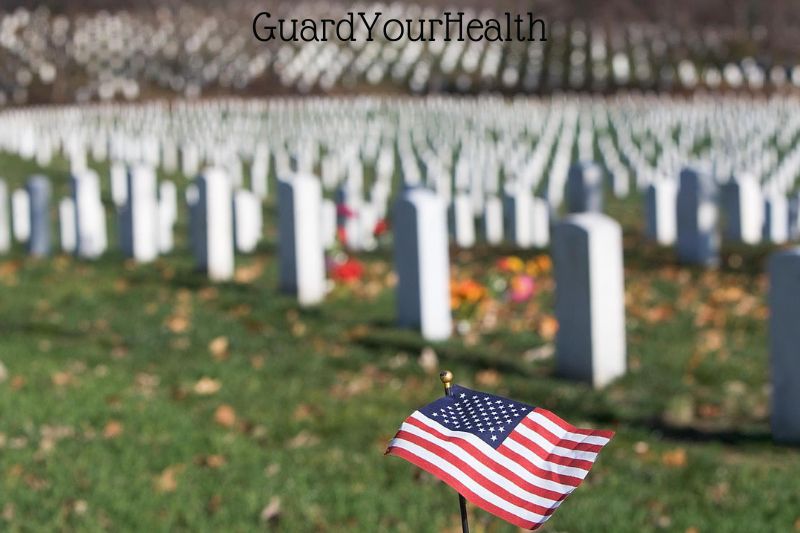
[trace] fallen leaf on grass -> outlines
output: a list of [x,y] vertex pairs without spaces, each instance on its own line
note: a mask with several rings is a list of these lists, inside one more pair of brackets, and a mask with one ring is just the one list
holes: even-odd
[[196,462],[201,465],[209,468],[216,469],[221,467],[225,465],[227,461],[224,456],[217,454],[211,454],[213,455],[204,456],[197,459],[196,458]]
[[84,500],[76,500],[73,504],[72,508],[74,513],[77,515],[84,515],[88,510],[88,503]]
[[311,433],[306,431],[302,431],[293,438],[288,442],[288,447],[293,449],[311,446],[315,445],[319,443],[319,438]]
[[499,373],[495,370],[491,369],[486,370],[478,371],[475,376],[476,383],[481,386],[494,387],[498,385],[501,381],[501,377]]
[[229,342],[228,338],[224,336],[221,336],[214,339],[209,343],[208,348],[214,359],[219,360],[227,359],[229,346]]
[[118,421],[114,420],[109,420],[106,424],[104,428],[103,433],[104,438],[109,439],[113,439],[119,437],[123,433],[124,429],[122,424]]
[[195,394],[203,396],[208,395],[212,395],[219,391],[221,387],[221,383],[217,380],[208,377],[204,377],[194,384],[193,390]]
[[173,492],[177,489],[178,481],[177,476],[186,468],[181,464],[173,465],[165,468],[157,478],[155,482],[155,487],[158,492]]
[[73,380],[73,376],[66,372],[56,372],[51,376],[51,380],[54,385],[59,386],[65,386],[70,384]]
[[182,333],[188,330],[190,322],[187,316],[181,315],[173,315],[166,319],[166,325],[169,330],[173,333]]
[[248,284],[253,282],[261,276],[264,268],[264,262],[257,262],[252,264],[243,266],[236,268],[234,276],[234,280],[238,283]]
[[675,468],[680,468],[686,466],[687,462],[687,454],[685,448],[676,448],[676,449],[662,453],[662,461],[664,465]]
[[216,408],[214,415],[214,421],[221,426],[228,428],[232,428],[236,423],[237,417],[234,409],[230,405],[224,404]]
[[263,509],[260,514],[260,522],[274,525],[279,520],[281,513],[281,501],[279,497],[276,496],[271,498],[268,504]]

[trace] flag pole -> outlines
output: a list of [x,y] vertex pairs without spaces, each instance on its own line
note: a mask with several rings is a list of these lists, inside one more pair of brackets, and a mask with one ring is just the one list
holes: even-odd
[[[459,502],[461,518],[462,533],[469,533],[468,517],[465,498],[459,493]],[[446,370],[441,372],[439,376],[444,386],[445,396],[451,396],[452,392],[453,372]]]

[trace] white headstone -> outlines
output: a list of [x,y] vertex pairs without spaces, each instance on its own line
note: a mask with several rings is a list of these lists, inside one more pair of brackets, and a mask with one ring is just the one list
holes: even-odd
[[304,174],[296,174],[285,180],[280,180],[278,186],[280,286],[282,291],[296,295],[301,306],[311,306],[321,303],[324,299],[326,288],[325,268],[320,216],[322,197],[321,183],[315,176]]
[[654,182],[647,186],[645,194],[646,234],[652,240],[663,246],[670,246],[674,244],[677,236],[677,185],[674,181],[663,179]]
[[759,183],[752,177],[745,175],[737,179],[733,179],[721,188],[721,199],[726,221],[726,238],[734,242],[741,242],[752,245],[759,243],[762,238],[762,230],[764,223],[764,201]]
[[30,237],[30,198],[26,189],[15,189],[12,193],[11,203],[12,209],[12,226],[14,238],[17,242],[23,243],[27,243]]
[[0,179],[0,253],[5,253],[9,251],[11,247],[11,239],[10,208],[9,197],[6,182]]
[[437,341],[448,339],[452,332],[452,321],[449,290],[449,257],[447,237],[447,217],[445,201],[427,189],[412,189],[407,191],[397,200],[394,210],[394,260],[398,281],[396,290],[398,322],[401,327],[418,329],[426,340]]
[[468,194],[464,193],[457,193],[453,199],[450,209],[450,215],[452,232],[456,245],[461,248],[471,248],[475,243],[475,224],[473,210],[472,200]]
[[102,203],[99,177],[93,170],[89,169],[71,177],[73,206],[75,211],[75,233],[76,239],[75,250],[78,256],[87,259],[95,259],[104,253],[107,247],[107,232],[104,207]]
[[230,180],[220,168],[208,168],[196,180],[198,196],[196,216],[192,222],[199,225],[195,233],[197,237],[199,268],[207,273],[211,281],[226,281],[232,279],[234,272],[234,258],[232,196]]
[[540,248],[544,248],[548,246],[550,241],[550,209],[547,201],[541,198],[535,196],[531,198],[530,216],[531,222],[531,244],[535,247]]
[[240,252],[245,253],[251,253],[255,251],[261,236],[262,228],[262,221],[261,200],[256,194],[250,191],[239,189],[234,194],[234,221],[236,249]]
[[787,197],[777,194],[766,195],[764,202],[764,222],[763,233],[764,239],[775,244],[783,244],[787,242],[789,238],[789,207]]
[[519,188],[515,191],[506,195],[504,206],[506,234],[506,238],[519,248],[529,248],[533,245],[531,231],[533,226],[531,214],[532,202],[532,197],[529,191]]
[[127,175],[128,171],[124,163],[119,161],[114,161],[110,167],[110,183],[112,200],[116,207],[123,207],[127,201],[128,186],[127,181]]
[[141,164],[130,167],[127,178],[127,201],[125,205],[120,211],[120,230],[123,253],[141,263],[151,262],[157,258],[159,245],[157,182],[155,171],[150,167]]
[[61,247],[63,252],[69,254],[75,253],[77,244],[76,213],[74,200],[69,197],[65,197],[59,203],[59,222]]
[[503,240],[504,235],[503,210],[502,200],[498,197],[493,195],[487,197],[484,204],[484,220],[483,218],[485,238],[488,244],[493,245],[499,245]]
[[603,214],[588,213],[570,216],[555,226],[552,245],[556,284],[556,315],[559,325],[556,344],[556,364],[558,375],[588,382],[595,387],[602,387],[624,374],[626,369],[626,344],[622,239],[621,226],[616,222]]
[[174,246],[174,227],[177,220],[177,189],[174,182],[170,181],[164,181],[159,184],[158,213],[159,235],[159,253],[164,254],[171,252]]

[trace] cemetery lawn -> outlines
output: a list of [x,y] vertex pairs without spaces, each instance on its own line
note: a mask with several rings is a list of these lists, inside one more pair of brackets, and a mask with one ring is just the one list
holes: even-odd
[[[21,249],[0,259],[0,359],[5,367],[0,385],[0,531],[257,531],[459,531],[457,498],[452,490],[398,458],[382,456],[386,445],[405,416],[442,393],[436,370],[449,367],[459,383],[551,409],[573,423],[617,431],[586,481],[543,528],[550,532],[615,531],[770,532],[800,530],[799,450],[773,444],[769,432],[769,388],[764,265],[769,249],[726,250],[723,269],[708,272],[676,266],[672,253],[643,243],[640,201],[633,199],[611,204],[610,213],[624,223],[629,374],[603,391],[553,378],[552,332],[527,328],[517,320],[501,324],[495,332],[433,346],[438,362],[420,355],[426,344],[414,333],[394,330],[390,249],[364,257],[371,282],[338,287],[321,308],[298,312],[292,299],[276,292],[275,205],[268,206],[267,238],[253,257],[237,257],[236,282],[214,286],[194,271],[185,241],[186,219],[178,222],[178,251],[145,267],[126,262],[117,251],[92,264],[60,255],[50,260],[24,260]],[[455,270],[493,265],[498,254],[482,248],[451,254]],[[2,155],[2,175],[17,187],[36,168],[31,164]],[[510,525],[472,508],[472,531],[514,531]],[[552,283],[541,279],[541,314],[552,311]],[[57,160],[47,174],[56,181],[66,178],[65,162]],[[58,184],[55,199],[66,190]]]

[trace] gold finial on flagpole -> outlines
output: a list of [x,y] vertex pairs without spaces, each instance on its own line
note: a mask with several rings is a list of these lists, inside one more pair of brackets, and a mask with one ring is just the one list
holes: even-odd
[[444,386],[446,396],[450,394],[452,382],[454,378],[452,371],[446,370],[441,372],[439,376]]

